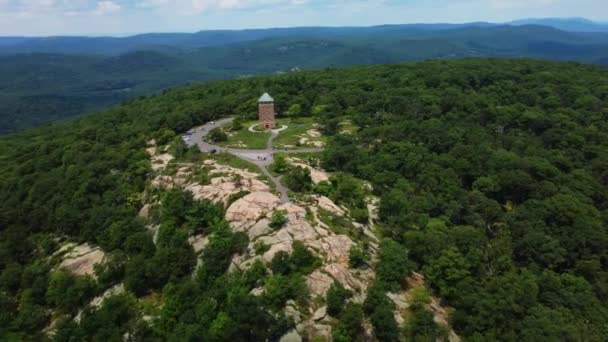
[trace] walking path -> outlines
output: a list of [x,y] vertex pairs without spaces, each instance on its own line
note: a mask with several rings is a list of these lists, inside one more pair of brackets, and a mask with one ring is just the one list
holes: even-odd
[[271,174],[268,168],[274,161],[274,153],[278,152],[290,154],[323,152],[323,148],[316,148],[280,151],[273,149],[272,144],[273,140],[278,136],[280,131],[284,129],[272,130],[271,135],[267,142],[266,148],[261,150],[237,149],[223,147],[206,142],[205,138],[212,129],[224,126],[232,122],[234,118],[228,118],[207,123],[205,125],[192,129],[191,139],[185,143],[189,147],[197,145],[202,152],[211,153],[229,153],[247,161],[252,162],[258,166],[267,177],[275,184],[276,188],[281,193],[281,203],[289,202],[288,191],[290,190],[282,184],[280,180],[281,177],[276,177]]

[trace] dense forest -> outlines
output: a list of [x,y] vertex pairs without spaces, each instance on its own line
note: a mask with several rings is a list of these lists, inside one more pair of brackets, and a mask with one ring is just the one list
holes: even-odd
[[[57,311],[73,318],[84,303],[119,281],[126,283],[127,294],[110,298],[100,309],[86,309],[78,323],[70,319],[60,322],[56,341],[97,340],[188,340],[231,341],[276,340],[294,325],[277,310],[289,299],[297,300],[302,286],[301,276],[315,260],[303,250],[281,261],[269,278],[262,263],[243,273],[226,273],[231,257],[246,245],[246,236],[231,231],[223,219],[223,208],[194,200],[186,193],[171,190],[163,195],[163,206],[158,214],[162,232],[156,245],[136,217],[151,166],[145,150],[147,140],[169,141],[171,137],[206,121],[238,113],[254,114],[257,96],[266,90],[275,96],[280,114],[297,104],[302,114],[316,117],[331,140],[321,157],[323,168],[369,181],[381,201],[379,229],[384,239],[379,254],[378,277],[362,307],[350,304],[340,310],[337,340],[356,340],[364,317],[370,318],[379,341],[397,340],[383,293],[403,285],[402,280],[413,270],[425,275],[430,291],[453,309],[449,322],[462,339],[475,341],[498,340],[604,340],[608,333],[608,69],[573,63],[500,59],[467,59],[308,72],[216,82],[165,91],[159,95],[131,100],[119,106],[69,122],[0,137],[0,337],[9,340],[36,340]],[[95,280],[54,271],[52,256],[62,239],[91,242],[111,252],[112,258]],[[188,230],[195,225],[213,235],[202,259],[203,267],[192,277],[196,257],[186,242]],[[147,312],[138,299],[154,293],[162,297],[163,305],[153,325],[144,319]],[[337,124],[348,117],[360,129],[353,135],[337,134]],[[268,290],[262,298],[247,295],[263,278]],[[435,335],[411,329],[401,335],[431,341]],[[343,304],[344,289],[332,289],[334,300]],[[429,322],[422,312],[417,321]]]
[[205,31],[194,34],[153,34],[122,38],[86,37],[72,37],[12,39],[12,43],[0,44],[0,134],[16,131],[101,109],[141,95],[150,95],[167,88],[198,82],[302,70],[317,70],[323,68],[471,57],[524,57],[589,63],[606,65],[608,56],[608,34],[596,32],[570,32],[544,26],[531,25],[517,26],[472,23],[459,25],[438,24],[434,25],[391,25],[362,28],[306,28],[230,31]]

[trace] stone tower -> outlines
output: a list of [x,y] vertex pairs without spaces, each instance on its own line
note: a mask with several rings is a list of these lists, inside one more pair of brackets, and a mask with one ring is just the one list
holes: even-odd
[[275,117],[276,115],[274,107],[274,100],[268,93],[264,93],[258,100],[258,112],[260,125],[265,129],[274,129],[276,126],[276,122]]

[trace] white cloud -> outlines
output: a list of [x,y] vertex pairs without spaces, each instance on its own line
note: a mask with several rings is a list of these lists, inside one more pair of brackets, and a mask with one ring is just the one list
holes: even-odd
[[491,2],[493,7],[499,9],[511,9],[524,8],[543,7],[551,5],[560,1],[556,0],[492,0]]
[[37,35],[106,33],[122,35],[126,33],[174,31],[195,31],[205,29],[225,29],[302,26],[339,26],[343,25],[360,26],[370,25],[427,22],[460,22],[481,21],[502,22],[529,17],[549,17],[580,16],[602,21],[607,21],[608,0],[384,0],[0,0],[0,36],[26,34]]
[[105,1],[101,1],[97,3],[97,6],[94,12],[95,14],[102,15],[111,14],[120,11],[122,7],[118,4],[112,1],[107,0]]

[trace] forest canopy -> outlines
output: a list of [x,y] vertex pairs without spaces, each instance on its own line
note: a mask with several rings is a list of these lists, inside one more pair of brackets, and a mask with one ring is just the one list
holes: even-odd
[[[152,246],[136,217],[141,206],[136,197],[144,190],[151,167],[145,148],[148,140],[167,141],[201,123],[237,113],[254,118],[257,97],[266,90],[274,96],[280,114],[297,105],[302,116],[313,116],[328,129],[347,119],[360,128],[350,136],[330,129],[331,139],[321,159],[324,168],[371,182],[374,195],[380,197],[379,228],[384,238],[376,290],[389,290],[397,285],[394,270],[423,272],[432,291],[454,309],[450,323],[461,337],[476,340],[602,340],[608,332],[608,69],[581,64],[509,59],[468,59],[318,71],[211,83],[166,91],[157,96],[136,99],[111,109],[70,122],[0,137],[0,337],[35,338],[49,322],[47,308],[71,312],[98,291],[101,282],[51,272],[47,262],[59,237],[101,245],[126,259],[124,269],[108,275],[108,284],[124,279],[130,291],[96,311],[87,311],[80,326],[65,322],[58,337],[76,334],[84,339],[118,336],[128,331],[135,337],[166,339],[205,336],[212,340],[276,339],[289,325],[282,317],[266,314],[286,300],[295,297],[301,287],[299,272],[273,275],[268,282],[276,292],[268,298],[253,301],[243,294],[260,280],[256,274],[228,275],[223,266],[246,240],[230,231],[221,219],[221,210],[171,192],[171,203],[161,213],[166,239]],[[204,223],[213,237],[211,250],[203,255],[212,267],[192,278],[188,274],[196,262],[179,229],[188,229],[191,220]],[[141,326],[131,298],[159,290],[167,297],[160,325],[151,331]],[[364,308],[343,305],[339,297],[333,312],[359,322],[363,311],[380,325],[387,312],[374,308],[372,296]],[[211,296],[239,300],[213,303],[202,300]],[[429,323],[424,312],[417,312],[416,321]],[[410,326],[409,337],[425,328]],[[123,322],[113,322],[113,314],[122,314]],[[75,295],[68,301],[62,299],[66,293]],[[151,283],[148,268],[156,272]],[[211,317],[203,326],[195,322]],[[107,322],[106,330],[94,322]],[[388,327],[385,340],[393,339]]]

